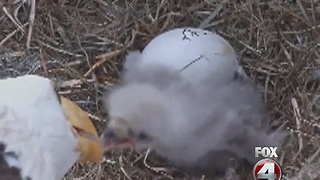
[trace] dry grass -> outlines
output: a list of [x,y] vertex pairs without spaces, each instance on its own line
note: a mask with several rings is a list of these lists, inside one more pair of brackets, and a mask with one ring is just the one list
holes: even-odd
[[[313,71],[319,68],[320,56],[320,2],[315,0],[272,0],[268,1],[248,0],[244,1],[228,0],[218,12],[217,0],[208,1],[159,0],[123,1],[91,0],[37,0],[35,18],[30,44],[31,49],[27,50],[27,40],[30,6],[24,4],[18,13],[18,18],[23,26],[19,28],[9,17],[16,6],[9,0],[0,2],[0,76],[2,77],[33,73],[41,74],[57,80],[60,84],[60,93],[69,97],[78,103],[92,115],[94,122],[100,133],[104,129],[106,113],[100,106],[101,95],[104,90],[116,83],[118,75],[121,70],[121,61],[127,49],[141,49],[154,37],[158,34],[173,27],[192,26],[201,26],[217,32],[227,39],[235,48],[247,73],[264,89],[264,98],[271,108],[271,123],[283,124],[291,132],[291,136],[281,152],[280,162],[283,168],[285,179],[320,179],[320,169],[319,145],[320,91],[316,88],[310,88],[307,82],[312,76]],[[76,164],[65,179],[166,179],[163,175],[151,171],[143,165],[143,154],[131,152],[111,152],[101,164]],[[162,163],[154,157],[148,158],[149,164],[157,164]],[[251,170],[243,174],[251,179]],[[213,19],[205,20],[211,14]],[[192,179],[187,175],[184,179]]]

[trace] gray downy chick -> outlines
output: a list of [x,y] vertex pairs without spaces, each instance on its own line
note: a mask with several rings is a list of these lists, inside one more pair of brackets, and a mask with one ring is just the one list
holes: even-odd
[[235,73],[235,78],[223,82],[215,80],[220,77],[209,76],[202,81],[191,84],[176,71],[156,64],[141,68],[138,64],[138,53],[137,56],[129,58],[125,65],[125,70],[122,77],[123,82],[112,90],[105,99],[105,104],[110,118],[103,135],[104,141],[107,147],[132,147],[139,151],[150,147],[159,155],[167,159],[174,165],[191,173],[212,175],[218,173],[224,173],[231,164],[237,164],[240,168],[245,161],[253,165],[260,159],[254,157],[254,146],[280,147],[288,133],[280,129],[269,133],[267,118],[267,109],[255,85],[247,78],[242,78]]

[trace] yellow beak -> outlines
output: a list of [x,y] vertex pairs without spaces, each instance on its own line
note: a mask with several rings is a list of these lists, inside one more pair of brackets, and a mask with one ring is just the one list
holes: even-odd
[[[80,107],[73,102],[66,98],[62,97],[61,98],[61,104],[68,121],[71,123],[75,131],[78,132],[79,144],[79,149],[81,153],[80,158],[77,160],[80,162],[97,162],[103,159],[103,153],[100,141],[99,140],[98,134],[87,113],[83,111]],[[80,130],[81,132],[78,131]],[[90,137],[87,136],[89,135]]]

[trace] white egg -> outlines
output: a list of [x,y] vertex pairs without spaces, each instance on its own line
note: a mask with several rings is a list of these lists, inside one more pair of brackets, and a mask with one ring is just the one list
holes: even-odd
[[207,76],[209,72],[220,78],[226,79],[233,78],[236,71],[243,73],[241,66],[238,63],[237,56],[232,46],[223,38],[217,34],[206,30],[195,28],[177,28],[163,33],[154,38],[145,48],[142,52],[140,65],[142,66],[151,63],[158,63],[179,70],[185,77],[191,81],[197,81]]

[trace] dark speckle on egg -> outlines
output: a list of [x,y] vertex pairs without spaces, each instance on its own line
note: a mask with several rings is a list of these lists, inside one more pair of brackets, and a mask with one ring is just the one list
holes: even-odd
[[201,32],[196,30],[190,29],[183,29],[182,33],[183,35],[182,40],[186,40],[191,41],[192,39],[190,38],[195,37],[199,37],[201,35],[207,35],[207,32],[202,32],[201,30]]
[[186,40],[191,41],[191,40],[187,35],[186,33],[187,29],[184,29],[182,32],[183,35],[182,40]]

